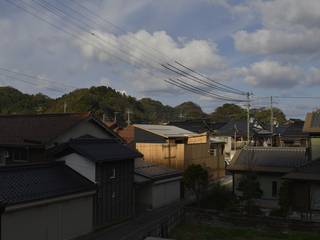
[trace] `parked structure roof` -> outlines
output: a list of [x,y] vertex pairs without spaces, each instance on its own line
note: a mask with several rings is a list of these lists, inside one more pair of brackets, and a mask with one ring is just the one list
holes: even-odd
[[90,120],[94,121],[111,134],[116,135],[113,131],[108,129],[107,126],[92,116],[91,112],[84,112],[82,113],[56,113],[48,114],[12,115],[0,115],[0,145],[34,145],[45,144],[51,140],[55,139],[57,137],[83,121]]
[[137,159],[136,161],[135,159],[135,182],[138,183],[143,183],[145,182],[158,180],[170,178],[178,177],[182,175],[182,172],[178,170],[166,167],[161,165],[148,162],[145,161],[141,159]]
[[303,165],[307,162],[306,152],[306,148],[300,147],[246,147],[241,150],[235,154],[231,164],[227,168],[227,170],[234,171],[247,171],[270,172],[278,172],[285,173]]
[[121,143],[116,139],[109,139],[87,138],[79,138],[71,140],[67,143],[62,145],[62,146],[57,148],[55,155],[57,156],[66,155],[71,152],[75,152],[95,162],[105,162],[110,161],[125,160],[129,159],[140,158],[144,156],[137,151],[132,149],[125,144]]
[[316,111],[318,112],[313,112],[307,113],[304,126],[303,129],[304,132],[311,133],[320,133],[320,111]]
[[283,177],[284,179],[297,180],[316,181],[320,181],[320,160],[314,160],[287,174]]
[[197,133],[192,132],[175,126],[163,125],[142,124],[141,124],[134,124],[134,127],[136,127],[153,133],[160,136],[167,138],[182,137],[186,137],[194,135],[197,135]]
[[52,198],[62,196],[84,192],[95,190],[95,184],[85,178],[64,164],[64,162],[55,162],[55,163],[18,166],[2,167],[0,169],[0,200],[9,205],[24,203]]

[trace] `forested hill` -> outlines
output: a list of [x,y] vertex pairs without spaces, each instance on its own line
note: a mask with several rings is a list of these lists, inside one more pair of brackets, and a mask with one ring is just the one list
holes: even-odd
[[[246,118],[246,110],[235,104],[225,104],[219,107],[213,112],[209,114],[204,113],[200,106],[192,102],[185,102],[175,107],[164,105],[160,102],[149,98],[144,98],[139,100],[131,96],[119,92],[109,87],[101,86],[75,90],[56,99],[49,98],[49,97],[40,93],[35,95],[31,95],[23,93],[11,87],[0,87],[0,114],[6,114],[29,113],[44,113],[63,112],[65,103],[67,107],[67,112],[81,112],[90,111],[101,117],[104,113],[109,120],[113,120],[116,113],[118,120],[125,122],[127,110],[131,112],[131,120],[136,123],[162,123],[172,121],[191,119],[208,118],[216,122],[227,121],[234,119],[242,119]],[[270,110],[267,108],[261,108],[250,111],[253,117],[266,124],[270,123]],[[274,116],[278,122],[282,123],[287,119],[280,109],[274,108]]]
[[68,112],[79,112],[90,111],[100,116],[104,113],[110,120],[114,118],[116,112],[117,118],[124,120],[128,109],[131,113],[131,119],[135,122],[144,122],[157,123],[183,119],[208,117],[202,110],[201,107],[191,102],[183,103],[175,107],[164,105],[161,102],[146,98],[139,100],[135,98],[121,93],[109,87],[100,86],[75,90],[56,99],[53,99],[40,93],[35,95],[25,94],[11,87],[0,87],[0,110],[1,114],[32,113],[40,113],[63,112],[66,103]]

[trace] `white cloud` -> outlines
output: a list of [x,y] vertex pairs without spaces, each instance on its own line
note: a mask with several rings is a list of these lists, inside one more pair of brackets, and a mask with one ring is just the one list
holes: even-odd
[[187,65],[193,68],[200,69],[212,68],[217,69],[224,67],[224,62],[218,51],[217,46],[215,43],[204,40],[176,41],[164,31],[161,31],[150,33],[144,30],[141,30],[135,33],[128,33],[124,35],[117,36],[106,32],[94,31],[92,32],[98,37],[87,37],[87,41],[94,42],[94,45],[100,44],[104,50],[101,49],[82,42],[77,42],[81,49],[84,56],[90,58],[98,59],[99,61],[118,62],[122,59],[134,64],[141,64],[145,67],[159,67],[159,63],[165,63],[174,60],[182,61]]
[[259,87],[281,89],[290,88],[295,86],[299,84],[303,76],[303,72],[299,68],[287,65],[282,65],[278,62],[265,60],[260,62],[254,63],[248,67],[243,67],[238,70],[238,74],[244,78],[246,82],[255,86]]
[[267,53],[288,54],[295,54],[319,52],[320,46],[319,38],[320,36],[320,1],[316,0],[275,0],[273,1],[261,1],[258,3],[254,4],[256,10],[260,12],[262,16],[262,21],[263,27],[253,32],[244,31],[244,30],[236,32],[233,37],[234,37],[235,45],[237,49],[243,52],[251,52],[267,54]]

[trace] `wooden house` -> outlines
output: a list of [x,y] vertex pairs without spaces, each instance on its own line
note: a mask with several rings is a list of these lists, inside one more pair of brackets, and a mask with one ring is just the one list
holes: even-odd
[[43,114],[9,115],[0,115],[0,165],[19,164],[23,164],[31,162],[50,161],[47,150],[61,143],[66,142],[73,138],[77,138],[86,135],[90,135],[99,138],[120,138],[104,124],[90,113],[87,112],[83,113],[65,113]]
[[224,156],[223,152],[212,149],[213,145],[211,145],[207,133],[199,134],[183,129],[174,126],[162,125],[134,124],[119,132],[119,135],[144,155],[144,160],[148,162],[164,165],[168,167],[183,170],[192,164],[200,164],[208,169],[210,177],[210,179],[216,179],[224,176],[225,172]]
[[72,140],[56,149],[55,156],[60,160],[65,161],[67,165],[88,179],[97,184],[97,193],[95,197],[94,208],[94,222],[96,226],[108,225],[125,220],[134,215],[134,159],[143,157],[141,154],[115,139],[80,138]]

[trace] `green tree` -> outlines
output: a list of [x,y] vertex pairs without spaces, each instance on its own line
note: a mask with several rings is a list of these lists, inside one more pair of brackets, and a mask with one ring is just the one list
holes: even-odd
[[[270,119],[271,113],[269,108],[259,108],[257,109],[253,109],[252,111],[255,118],[265,126],[269,126],[270,124]],[[281,124],[282,124],[286,121],[286,117],[284,113],[278,108],[273,108],[273,116],[275,121]]]
[[198,204],[200,204],[200,200],[203,194],[206,190],[208,186],[208,171],[200,165],[196,164],[198,165],[192,164],[184,171],[183,177],[183,181],[185,185],[185,187],[191,191],[195,196]]
[[217,110],[215,110],[211,115],[211,116],[213,119],[213,120],[218,122],[221,121],[227,121],[234,120],[245,119],[246,117],[246,110],[243,108],[235,104],[225,104],[215,109]]
[[254,172],[250,171],[251,172],[248,172],[242,176],[239,182],[238,189],[242,193],[241,200],[244,201],[245,205],[245,209],[248,214],[256,214],[258,209],[257,208],[254,201],[256,199],[261,198],[261,197],[263,193],[260,187],[260,184],[258,180],[257,176]]

